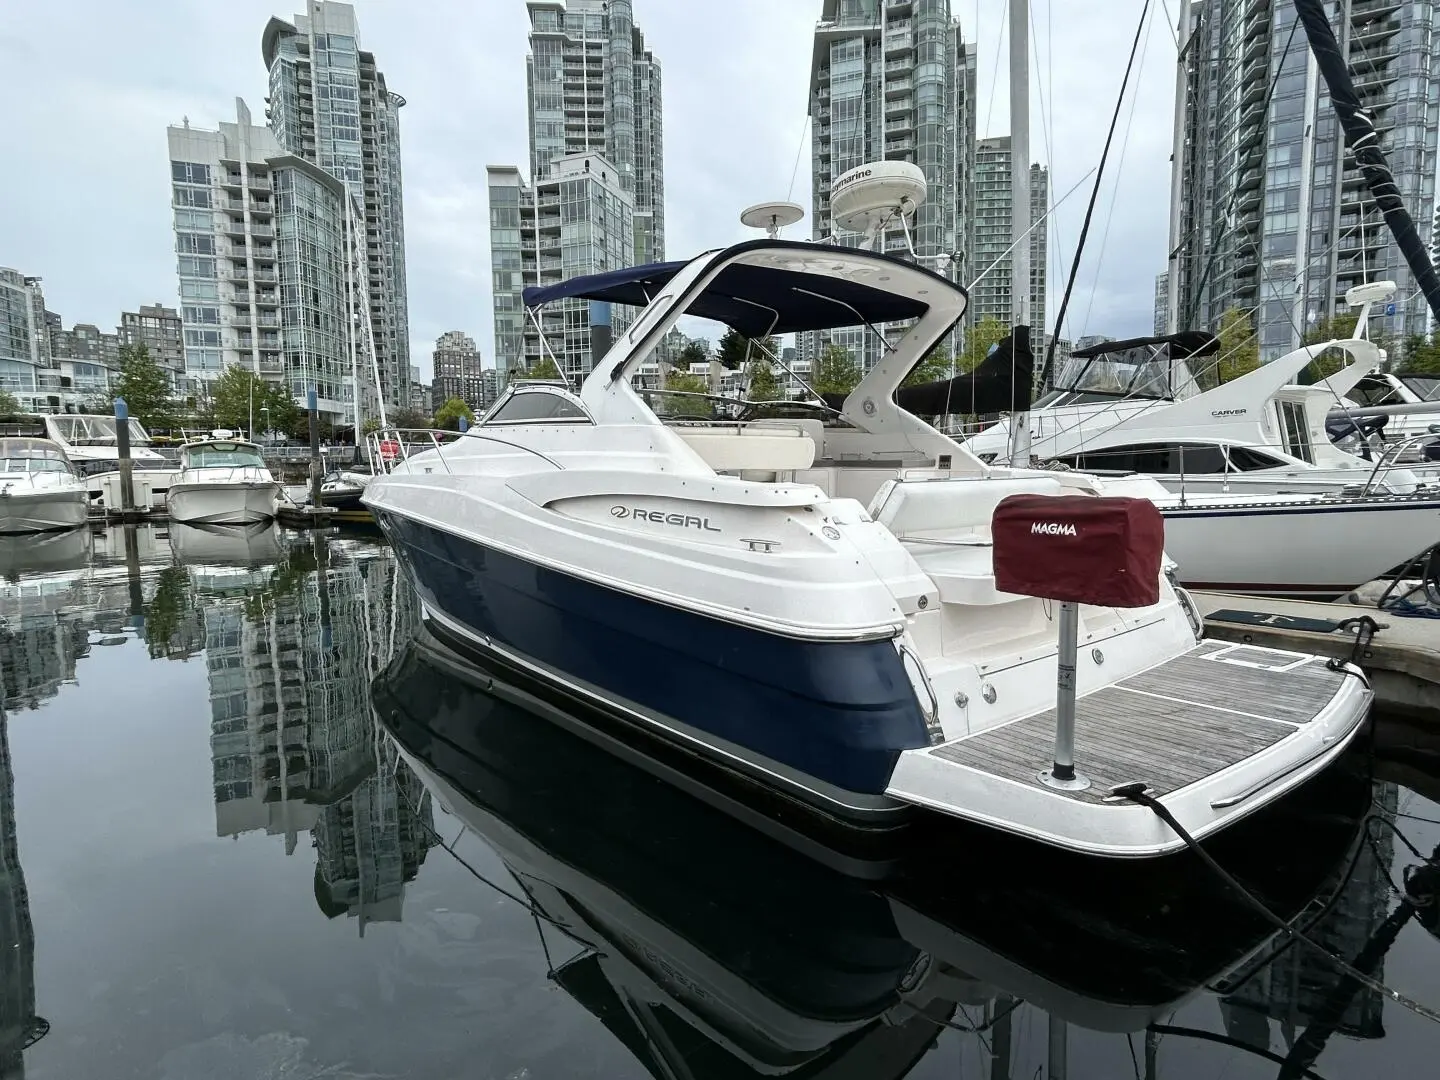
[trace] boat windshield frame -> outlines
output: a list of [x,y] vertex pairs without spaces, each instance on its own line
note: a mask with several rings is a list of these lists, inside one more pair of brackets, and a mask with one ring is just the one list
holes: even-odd
[[[63,473],[73,476],[77,475],[75,467],[60,445],[51,440],[35,438],[0,436],[0,473]],[[11,463],[23,463],[23,467],[11,467]],[[46,467],[37,467],[36,463],[45,463]]]
[[[236,468],[266,468],[264,457],[258,446],[241,440],[226,440],[222,442],[209,441],[192,444],[181,448],[181,467],[185,469]],[[214,454],[253,456],[253,460],[223,460],[207,461],[204,456],[207,451]]]
[[1056,404],[1078,404],[1125,399],[1176,401],[1176,364],[1183,362],[1172,356],[1166,346],[1142,345],[1138,347],[1067,359],[1053,381],[1053,389],[1034,403],[1034,407]]
[[[50,414],[45,417],[63,443],[73,446],[117,446],[117,433],[115,417],[101,414]],[[147,432],[136,418],[130,416],[128,423],[131,447],[149,447],[151,441]],[[70,433],[65,432],[64,427],[70,427]]]
[[1440,375],[1418,372],[1394,373],[1394,378],[1418,398],[1420,402],[1440,404]]

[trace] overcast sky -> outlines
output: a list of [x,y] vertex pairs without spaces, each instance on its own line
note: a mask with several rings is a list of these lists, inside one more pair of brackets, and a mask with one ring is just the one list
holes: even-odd
[[[11,101],[0,117],[0,265],[43,277],[48,306],[65,320],[114,327],[121,311],[154,301],[176,304],[165,127],[186,117],[199,128],[234,119],[234,97],[243,96],[260,119],[267,80],[260,53],[261,32],[271,14],[290,19],[299,5],[252,0],[70,0],[62,4],[4,4],[0,53]],[[374,52],[391,88],[409,100],[401,116],[412,360],[429,379],[432,342],[446,329],[461,329],[475,337],[488,364],[493,363],[485,165],[527,163],[524,68],[528,25],[523,0],[357,0],[362,47]],[[821,0],[634,0],[636,20],[663,66],[668,258],[678,258],[753,235],[737,222],[741,208],[785,196],[809,207],[809,143],[805,138],[793,192],[790,180],[805,129],[811,38]],[[1143,65],[1121,118],[1064,335],[1147,333],[1152,322],[1154,276],[1165,263],[1175,48],[1165,6],[1156,0]],[[1052,166],[1052,194],[1056,199],[1097,163],[1143,0],[1032,0],[1036,61],[1032,71],[1032,159]],[[1003,30],[1008,0],[951,0],[966,38],[979,46],[978,134],[1008,133],[1008,96]],[[1067,270],[1089,191],[1089,180],[1055,214]],[[1052,232],[1050,322],[1063,288]],[[790,234],[809,237],[808,219]]]

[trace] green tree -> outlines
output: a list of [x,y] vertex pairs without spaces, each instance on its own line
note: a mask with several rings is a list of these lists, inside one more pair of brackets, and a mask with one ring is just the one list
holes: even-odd
[[862,373],[858,364],[846,348],[831,342],[824,347],[812,373],[811,386],[819,394],[848,394],[861,381]]
[[756,357],[764,354],[763,349],[774,355],[778,355],[778,345],[774,337],[749,338],[732,329],[727,330],[721,339],[714,357],[728,370],[739,370]]
[[934,348],[922,359],[902,382],[901,386],[912,386],[939,381],[951,377],[953,358],[942,343]]
[[709,341],[702,339],[688,339],[686,344],[680,349],[673,366],[686,370],[692,365],[706,363],[710,358]]
[[239,365],[231,365],[215,380],[210,390],[214,424],[220,427],[245,430],[252,439],[256,433],[250,430],[252,416],[257,430],[288,431],[292,429],[300,412],[293,400],[283,389],[262,379],[252,370]]
[[561,380],[561,375],[553,359],[548,356],[542,356],[540,360],[525,370],[518,376],[523,379],[550,380]]
[[403,429],[422,429],[430,427],[432,418],[421,410],[406,407],[391,412],[388,416],[390,426]]
[[145,344],[128,344],[120,347],[120,373],[112,388],[112,401],[117,398],[125,399],[130,416],[147,428],[170,428],[175,426],[176,409],[169,392],[168,380],[163,369],[150,355]]
[[432,427],[448,430],[459,430],[459,417],[464,416],[468,422],[474,422],[474,413],[464,401],[457,397],[451,397],[444,402],[436,412]]
[[955,366],[957,373],[970,373],[983,362],[990,350],[1011,333],[1010,326],[997,318],[987,316],[965,331],[963,346],[955,358]]
[[1260,362],[1257,336],[1249,314],[1239,308],[1229,308],[1222,314],[1217,334],[1220,343],[1215,366],[1215,375],[1217,383],[1225,383],[1259,368]]
[[747,401],[775,401],[781,398],[780,386],[768,360],[761,355],[751,361],[747,371],[748,376]]
[[[1351,338],[1356,328],[1357,317],[1343,312],[1313,322],[1302,338],[1302,345],[1312,345],[1331,340]],[[1298,382],[1309,384],[1321,381],[1333,374],[1350,361],[1347,355],[1335,349],[1321,351],[1300,375]],[[1384,333],[1370,334],[1370,340],[1380,348],[1390,350],[1393,343]]]
[[698,398],[679,396],[686,394],[707,394],[711,391],[708,382],[705,378],[683,372],[672,372],[667,378],[665,387],[668,392],[659,396],[657,403],[659,414],[670,416],[686,415],[690,416],[705,415],[711,412],[711,405],[706,401]]
[[0,389],[0,415],[18,413],[19,411],[19,402],[13,395],[6,391]]

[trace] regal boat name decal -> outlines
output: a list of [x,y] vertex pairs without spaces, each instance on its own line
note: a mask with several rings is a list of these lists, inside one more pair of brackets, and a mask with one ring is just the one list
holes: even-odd
[[618,519],[630,519],[652,523],[700,529],[704,531],[721,532],[719,528],[712,526],[708,517],[703,518],[691,515],[685,515],[641,508],[632,508],[617,504],[611,507],[611,515]]

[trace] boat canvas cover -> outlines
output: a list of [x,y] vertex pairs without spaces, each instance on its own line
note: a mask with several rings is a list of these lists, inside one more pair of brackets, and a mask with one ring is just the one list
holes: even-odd
[[1013,495],[999,501],[992,518],[993,564],[997,588],[1002,592],[1081,604],[1125,608],[1146,607],[1157,603],[1164,538],[1163,516],[1150,500],[1120,497]]
[[[867,324],[875,325],[924,317],[930,305],[916,297],[884,291],[834,274],[741,262],[729,262],[688,306],[685,314],[720,322],[748,337],[832,329]],[[639,307],[647,306],[688,263],[671,261],[577,277],[555,285],[526,287],[522,295],[525,306],[531,310],[567,297]],[[812,257],[823,245],[760,239],[728,249],[733,256],[754,248],[772,252],[792,247]],[[868,259],[887,260],[930,277],[947,290],[965,292],[958,285],[920,266],[878,253],[865,253]]]

